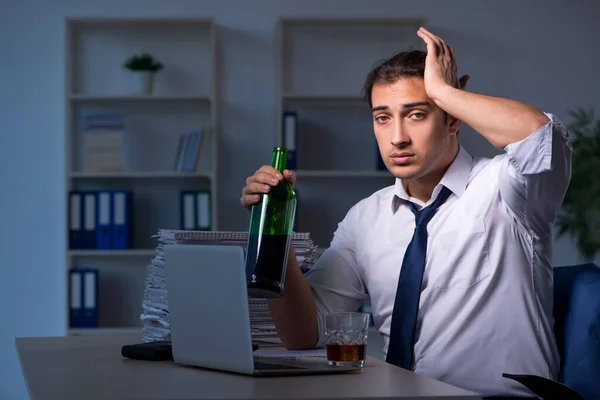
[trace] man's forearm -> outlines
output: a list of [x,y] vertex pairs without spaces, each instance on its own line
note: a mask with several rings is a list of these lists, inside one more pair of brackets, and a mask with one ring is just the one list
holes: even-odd
[[485,137],[488,141],[498,149],[502,149],[510,144],[524,139],[544,125],[549,122],[549,118],[537,107],[513,100],[474,93],[448,86],[437,93],[433,99],[439,107],[468,125]]
[[318,333],[317,316],[315,300],[311,289],[308,283],[303,276],[297,261],[293,246],[290,245],[286,276],[284,283],[284,294],[281,298],[268,300],[268,305],[279,335],[285,347],[289,349],[305,349],[314,348],[318,341]]

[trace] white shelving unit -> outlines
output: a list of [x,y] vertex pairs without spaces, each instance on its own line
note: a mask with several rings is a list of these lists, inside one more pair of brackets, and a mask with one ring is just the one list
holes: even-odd
[[416,33],[425,21],[417,19],[346,19],[282,18],[277,23],[277,100],[277,136],[274,142],[283,146],[283,125],[282,116],[284,111],[296,111],[298,116],[297,151],[298,231],[311,231],[311,236],[320,247],[327,247],[338,224],[353,205],[377,190],[395,183],[390,172],[377,170],[378,152],[373,130],[371,112],[361,92],[365,78],[376,62],[410,48],[424,48]]
[[[129,18],[67,18],[66,23],[66,63],[65,118],[67,217],[69,213],[68,193],[72,190],[123,189],[133,191],[133,247],[125,250],[67,249],[66,281],[69,288],[69,271],[71,267],[98,268],[98,327],[91,329],[67,329],[72,335],[109,334],[141,331],[140,315],[147,265],[155,254],[155,241],[152,237],[160,228],[180,229],[180,190],[209,190],[211,195],[211,222],[213,231],[217,229],[217,144],[219,133],[217,122],[217,101],[216,28],[213,19]],[[116,172],[90,172],[83,169],[83,140],[82,115],[91,112],[119,113],[125,116],[124,154],[125,170]],[[203,156],[203,163],[198,172],[176,172],[174,166],[179,135],[202,129],[210,129],[210,140]],[[166,67],[156,75],[152,95],[136,94],[133,90],[133,78],[123,65],[130,56],[148,51]],[[69,235],[67,222],[67,244]]]

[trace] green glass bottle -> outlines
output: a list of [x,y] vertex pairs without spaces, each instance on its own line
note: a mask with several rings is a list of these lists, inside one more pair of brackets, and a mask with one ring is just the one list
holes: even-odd
[[[250,218],[246,256],[246,268],[248,295],[252,297],[265,298],[275,298],[283,296],[288,253],[294,224],[297,201],[293,187],[287,179],[283,178],[276,186],[272,186],[269,192],[262,195],[259,203],[253,205]],[[271,166],[278,170],[282,175],[287,166],[288,149],[280,147],[274,147],[272,154]]]

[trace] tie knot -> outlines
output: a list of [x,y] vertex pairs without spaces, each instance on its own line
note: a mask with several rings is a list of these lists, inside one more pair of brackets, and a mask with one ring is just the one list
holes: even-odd
[[417,226],[425,227],[431,219],[441,204],[445,202],[449,196],[451,192],[447,187],[443,186],[441,190],[434,202],[428,206],[418,211],[413,203],[409,203],[412,211],[415,215],[415,221]]

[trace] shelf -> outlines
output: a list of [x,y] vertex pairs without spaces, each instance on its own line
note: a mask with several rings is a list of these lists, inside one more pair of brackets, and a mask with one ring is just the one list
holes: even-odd
[[160,171],[134,171],[132,172],[73,172],[68,175],[72,179],[169,179],[192,178],[198,178],[213,179],[214,177],[212,173],[204,172],[182,172]]
[[406,26],[411,27],[424,25],[425,21],[423,18],[342,18],[314,17],[281,17],[279,22],[289,26],[316,27],[322,26],[331,27],[342,27],[349,26],[353,27],[368,26],[373,26],[377,27],[386,26]]
[[152,28],[161,27],[178,27],[187,25],[196,26],[206,25],[208,28],[212,27],[213,22],[212,18],[196,17],[159,18],[133,17],[70,17],[66,19],[67,23],[74,28],[83,28],[98,27],[102,28],[119,27],[141,27],[148,26]]
[[286,93],[282,95],[284,101],[305,102],[323,101],[324,102],[341,102],[360,103],[364,103],[365,101],[363,97],[359,95],[327,94],[298,94]]
[[318,178],[388,178],[392,179],[394,178],[389,171],[363,171],[355,170],[357,171],[347,170],[296,170],[295,172],[299,178],[311,178],[309,177]]
[[208,96],[198,95],[161,95],[157,94],[147,95],[130,95],[126,94],[120,95],[117,94],[113,95],[97,95],[77,94],[73,94],[68,98],[73,102],[172,102],[189,101],[200,102],[210,104],[211,100]]
[[67,333],[71,336],[94,336],[115,335],[142,334],[142,327],[116,327],[114,328],[83,328],[69,329]]
[[[64,176],[66,191],[66,227],[77,217],[80,228],[95,217],[97,227],[103,214],[102,221],[115,222],[117,215],[115,203],[111,201],[106,214],[107,202],[82,202],[77,214],[69,196],[72,191],[103,191],[126,190],[132,193],[133,201],[128,212],[131,222],[130,231],[133,241],[130,249],[67,248],[65,275],[73,267],[97,269],[97,293],[98,329],[65,329],[71,334],[78,335],[141,334],[140,307],[148,265],[157,255],[155,233],[162,228],[180,228],[182,210],[181,193],[187,190],[210,192],[210,221],[214,230],[218,230],[218,153],[219,129],[218,75],[221,70],[218,60],[218,30],[213,18],[149,18],[75,17],[65,20],[65,66],[64,117],[66,165]],[[85,166],[91,157],[86,151],[86,114],[116,114],[124,117],[121,171],[101,172]],[[166,66],[154,77],[152,94],[138,93],[135,78],[123,64],[132,56],[146,51]],[[203,142],[200,162],[192,172],[177,172],[174,167],[182,135],[202,130],[209,131],[208,142]],[[69,230],[65,229],[67,243],[70,238]],[[65,290],[68,300],[70,292]]]
[[281,18],[278,24],[277,73],[279,91],[284,94],[299,93],[340,93],[349,92],[354,96],[360,97],[361,87],[367,75],[378,61],[385,59],[404,49],[424,49],[423,41],[416,34],[420,26],[424,25],[424,20],[415,18]]
[[156,255],[156,249],[136,249],[114,250],[79,249],[77,250],[69,250],[68,255],[72,257],[152,257]]

